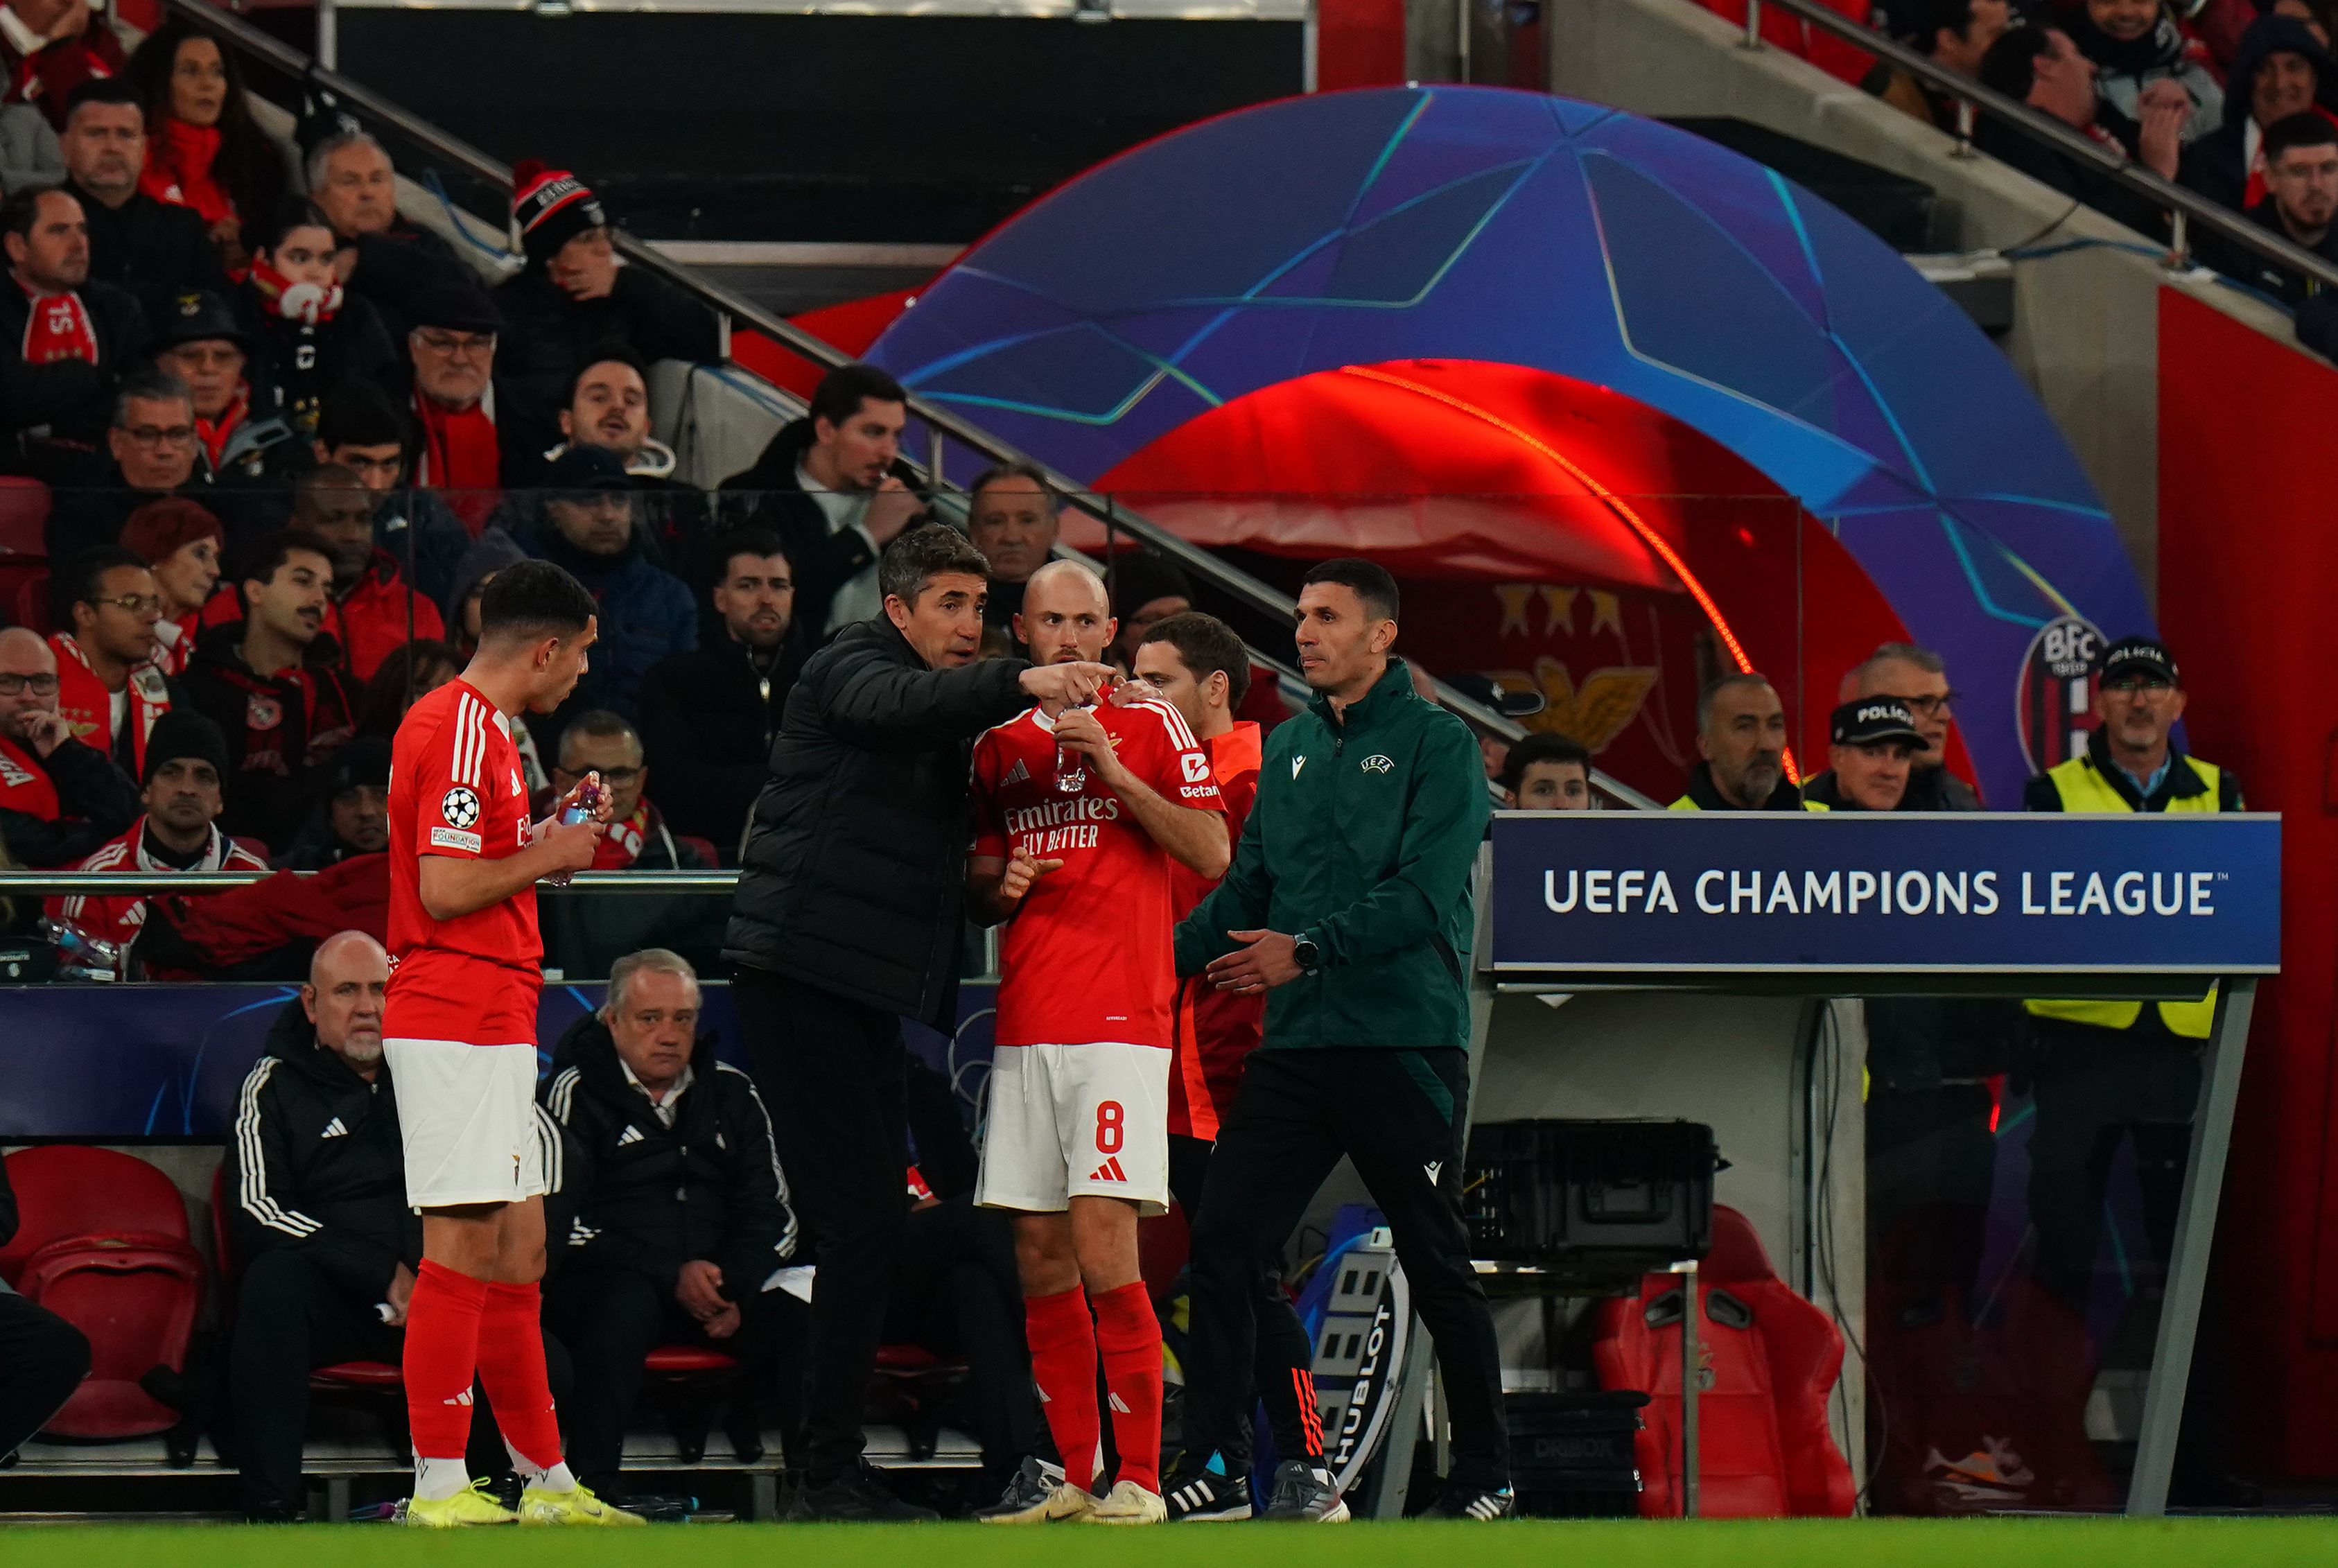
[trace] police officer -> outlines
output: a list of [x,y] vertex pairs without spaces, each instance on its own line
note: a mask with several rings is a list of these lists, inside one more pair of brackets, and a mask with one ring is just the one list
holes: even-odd
[[[2030,1209],[2039,1236],[2035,1269],[2042,1283],[2072,1304],[2082,1304],[2088,1289],[2109,1169],[2121,1141],[2132,1137],[2143,1198],[2146,1260],[2163,1271],[2172,1245],[2201,1073],[2198,1044],[2209,1035],[2215,999],[2214,988],[2199,999],[2144,1004],[2134,1001],[2034,1000],[2026,1003],[2035,1041],[2035,1128],[2031,1142]],[[2177,750],[2171,734],[2186,704],[2176,660],[2163,643],[2132,636],[2109,645],[2101,654],[2094,727],[2084,752],[2029,782],[2023,802],[2031,812],[2230,812],[2245,808],[2233,774]]]
[[1901,808],[1911,779],[1915,759],[1928,748],[1909,705],[1895,698],[1878,697],[1847,701],[1837,707],[1830,717],[1831,770],[1811,780],[1803,792],[1804,809],[1894,811]]

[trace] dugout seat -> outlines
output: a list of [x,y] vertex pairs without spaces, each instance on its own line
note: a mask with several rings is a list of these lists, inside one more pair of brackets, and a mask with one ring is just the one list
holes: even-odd
[[0,1254],[0,1274],[22,1295],[72,1322],[90,1341],[93,1367],[85,1380],[44,1429],[54,1436],[88,1440],[120,1439],[164,1432],[179,1425],[180,1415],[145,1393],[138,1380],[157,1365],[182,1371],[206,1277],[203,1260],[191,1242],[186,1205],[171,1180],[154,1166],[124,1153],[83,1146],[52,1145],[22,1150],[6,1157],[6,1170],[19,1203],[20,1228]]
[[[1778,1280],[1750,1222],[1734,1209],[1714,1206],[1712,1250],[1699,1271],[1699,1513],[1705,1517],[1850,1516],[1856,1496],[1852,1474],[1828,1427],[1827,1403],[1842,1369],[1843,1338],[1825,1314]],[[1651,1396],[1636,1447],[1644,1482],[1639,1512],[1650,1518],[1681,1514],[1680,1376],[1682,1291],[1675,1275],[1647,1275],[1637,1296],[1600,1304],[1593,1357],[1602,1388],[1641,1390]]]
[[880,1408],[899,1416],[913,1462],[930,1461],[938,1448],[942,1412],[948,1400],[964,1387],[970,1365],[962,1357],[946,1357],[914,1341],[879,1345],[875,1367]]
[[[406,1442],[402,1373],[398,1367],[372,1360],[358,1360],[314,1368],[309,1382],[313,1393],[398,1396],[383,1410],[401,1446]],[[224,1161],[213,1170],[210,1191],[213,1253],[221,1295],[220,1319],[223,1328],[232,1323],[240,1272],[239,1261],[233,1247],[229,1196],[226,1190],[227,1165]]]

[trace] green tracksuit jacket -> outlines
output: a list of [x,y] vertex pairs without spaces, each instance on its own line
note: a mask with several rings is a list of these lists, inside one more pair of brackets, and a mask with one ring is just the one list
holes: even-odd
[[1461,720],[1418,696],[1403,662],[1394,660],[1369,694],[1336,720],[1326,697],[1273,730],[1266,744],[1255,799],[1228,875],[1176,930],[1177,973],[1189,975],[1237,946],[1225,933],[1261,928],[1312,938],[1321,952],[1321,969],[1269,993],[1262,1049],[1321,1046],[1450,1047],[1468,1044],[1467,984],[1473,926],[1470,871],[1488,818],[1488,802],[1478,744]]

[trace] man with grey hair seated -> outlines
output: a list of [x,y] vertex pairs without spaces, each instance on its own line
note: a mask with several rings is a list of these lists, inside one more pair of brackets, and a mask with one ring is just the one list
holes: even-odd
[[545,1289],[545,1319],[575,1357],[576,1393],[564,1406],[568,1461],[583,1484],[604,1497],[617,1493],[626,1426],[642,1384],[644,1357],[660,1344],[688,1343],[729,1353],[745,1367],[728,1429],[742,1458],[761,1455],[752,1394],[788,1340],[801,1338],[803,1308],[777,1286],[776,1274],[795,1259],[798,1231],[763,1103],[747,1074],[717,1060],[715,1035],[700,1032],[700,985],[692,965],[668,949],[648,947],[614,963],[604,1006],[575,1024],[561,1039],[545,1102],[569,1134],[570,1179],[576,1188],[578,1211],[566,1235],[551,1238],[555,1261]]
[[[329,937],[317,949],[307,983],[272,1025],[264,1054],[243,1083],[221,1181],[234,1263],[241,1267],[227,1376],[247,1517],[262,1522],[296,1519],[306,1503],[301,1458],[312,1369],[359,1358],[398,1365],[405,1318],[421,1258],[420,1222],[407,1202],[402,1140],[381,1030],[390,957],[372,936],[350,929]],[[493,1422],[475,1423],[474,1446],[487,1450],[475,1467],[495,1475],[507,1467]],[[564,1394],[565,1359],[548,1346],[548,1365],[556,1397]],[[539,1111],[539,1134],[556,1156],[560,1131]]]
[[396,175],[389,155],[378,140],[344,117],[309,146],[304,170],[310,201],[326,215],[339,241],[355,251],[355,264],[346,281],[349,290],[370,301],[382,315],[392,341],[403,345],[415,322],[410,304],[422,294],[450,282],[476,282],[475,276],[443,237],[408,220],[398,210]]

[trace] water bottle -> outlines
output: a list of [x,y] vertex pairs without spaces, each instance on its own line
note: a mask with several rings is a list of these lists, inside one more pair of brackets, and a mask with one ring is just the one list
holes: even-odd
[[[596,769],[586,772],[579,786],[576,801],[561,811],[559,820],[563,826],[573,826],[594,819],[607,793]],[[548,886],[569,887],[574,873],[561,872],[543,879]]]
[[[1087,779],[1084,755],[1058,743],[1056,750],[1055,789],[1062,794],[1078,794],[1085,790]],[[1065,713],[1082,710],[1087,706],[1084,704],[1077,708],[1066,708]]]
[[74,981],[110,982],[122,978],[123,953],[122,945],[93,936],[70,921],[44,917],[38,923],[39,933],[56,946],[58,956],[57,978]]

